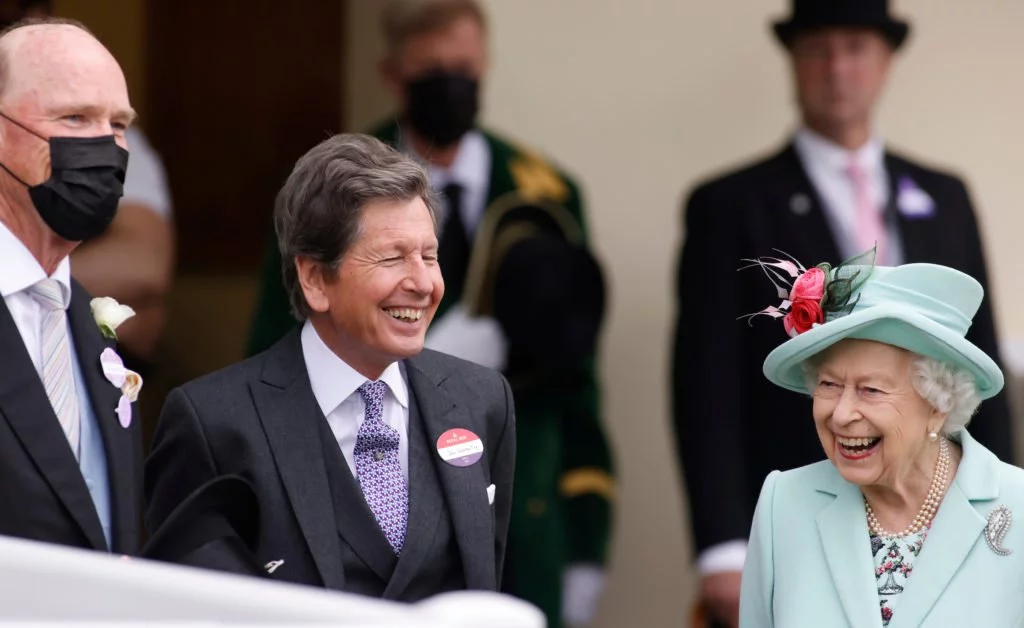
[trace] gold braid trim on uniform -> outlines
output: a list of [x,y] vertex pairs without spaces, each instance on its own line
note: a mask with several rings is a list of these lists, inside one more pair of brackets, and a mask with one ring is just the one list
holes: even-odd
[[594,467],[576,469],[565,473],[560,478],[560,491],[563,497],[571,498],[587,494],[596,494],[611,502],[615,497],[615,485],[614,480],[608,472],[602,469]]
[[529,205],[545,210],[560,227],[567,241],[575,245],[582,245],[584,238],[582,229],[566,208],[546,198],[527,199],[520,191],[516,190],[502,195],[487,206],[479,223],[472,248],[461,302],[471,316],[493,316],[492,288],[493,274],[507,250],[520,239],[530,237],[536,232],[536,228],[526,224],[514,224],[498,229],[499,223],[506,214],[525,205]]
[[525,151],[519,151],[522,153],[509,162],[509,167],[516,186],[516,191],[525,198],[531,200],[546,199],[559,203],[567,202],[569,198],[569,189],[556,170],[538,155]]

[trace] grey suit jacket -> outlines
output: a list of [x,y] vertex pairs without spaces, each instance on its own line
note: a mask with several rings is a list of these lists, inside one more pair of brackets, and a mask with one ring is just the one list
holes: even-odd
[[[331,449],[324,432],[325,419],[313,395],[297,329],[262,354],[176,388],[166,399],[146,466],[147,527],[154,531],[194,489],[218,475],[239,474],[252,484],[260,501],[260,535],[255,552],[261,565],[279,562],[269,575],[275,579],[339,590],[354,590],[352,581],[347,584],[343,556],[359,556],[373,570],[383,563],[379,543],[364,525],[369,511],[362,499],[348,502],[353,508],[334,509],[339,487],[328,481]],[[449,520],[466,589],[498,590],[500,584],[510,512],[515,454],[514,410],[510,388],[501,374],[437,352],[426,351],[403,362],[417,418],[410,442],[410,511],[406,545],[381,596],[391,599],[418,599],[435,592],[409,586],[420,572],[430,570],[429,557],[436,557],[439,525]],[[469,467],[458,467],[442,462],[434,446],[441,434],[454,427],[475,431],[486,447],[482,459]],[[434,470],[438,482],[422,480],[424,468]],[[495,484],[494,504],[488,502],[487,486]]]

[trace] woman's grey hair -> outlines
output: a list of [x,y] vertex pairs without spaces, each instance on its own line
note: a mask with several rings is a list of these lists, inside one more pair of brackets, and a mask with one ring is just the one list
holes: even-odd
[[[946,414],[947,418],[939,433],[948,435],[966,426],[973,417],[982,402],[973,376],[965,370],[929,357],[913,354],[911,381],[916,392],[935,409]],[[818,365],[811,361],[803,363],[806,389],[813,393],[818,384],[817,379]]]
[[344,256],[359,238],[362,213],[368,205],[376,201],[408,201],[418,197],[423,199],[436,229],[438,200],[430,186],[427,173],[420,164],[373,137],[361,134],[338,134],[320,143],[300,158],[277,196],[274,212],[274,225],[282,261],[283,282],[289,297],[293,314],[302,321],[312,314],[300,284],[295,263],[297,257],[305,257],[319,264],[327,277],[336,274]]

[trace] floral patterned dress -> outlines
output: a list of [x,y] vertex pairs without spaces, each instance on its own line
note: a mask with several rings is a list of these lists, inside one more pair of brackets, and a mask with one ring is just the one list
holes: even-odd
[[907,581],[913,570],[913,563],[920,552],[928,532],[928,527],[920,532],[903,537],[881,536],[871,535],[870,540],[875,566],[875,571],[883,626],[888,626],[893,616],[894,611],[906,586]]

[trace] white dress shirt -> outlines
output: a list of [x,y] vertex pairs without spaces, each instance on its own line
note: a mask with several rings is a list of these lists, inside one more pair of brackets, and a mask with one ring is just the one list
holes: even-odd
[[[27,351],[38,374],[42,379],[42,328],[45,308],[26,290],[47,277],[44,270],[29,250],[1,221],[0,223],[0,292],[22,338]],[[108,548],[112,545],[111,499],[106,454],[97,417],[93,408],[75,345],[70,323],[67,329],[75,391],[77,395],[81,421],[79,466],[100,520]],[[70,262],[66,256],[49,277],[56,280],[60,286],[66,305],[71,303]],[[110,408],[106,420],[116,420],[114,408]]]
[[[301,342],[305,363],[315,398],[331,429],[353,476],[358,477],[355,465],[354,452],[359,429],[365,419],[365,404],[357,389],[368,380],[336,355],[322,340],[311,323],[306,321],[301,332]],[[383,422],[399,432],[399,462],[408,486],[408,446],[409,396],[407,383],[398,363],[394,362],[387,367],[379,379],[389,387],[384,399]]]
[[[448,184],[455,183],[462,187],[461,217],[466,228],[471,241],[485,208],[490,182],[492,155],[486,139],[479,130],[470,130],[460,140],[455,159],[450,167],[444,168],[431,164],[413,150],[410,146],[403,144],[402,150],[417,159],[426,167],[431,184],[434,189],[440,191]],[[443,217],[439,217],[441,223],[443,226]],[[446,204],[445,211],[450,211]]]
[[[30,287],[47,278],[46,273],[32,254],[18,238],[10,231],[6,225],[0,222],[0,274],[0,292],[21,335],[26,348],[38,373],[42,376],[42,325],[45,309],[28,291]],[[50,278],[56,280],[61,288],[65,303],[69,303],[71,295],[69,259],[65,258],[59,264]]]
[[[880,138],[874,136],[863,146],[856,150],[849,150],[804,127],[797,132],[794,143],[801,162],[823,203],[826,217],[843,259],[847,259],[861,253],[857,238],[857,203],[853,182],[847,170],[850,164],[855,161],[866,174],[872,200],[879,213],[883,213],[889,201],[890,191],[889,180],[884,161],[885,147]],[[877,263],[896,266],[902,262],[902,249],[898,233],[891,225],[887,225],[887,238],[886,247]],[[819,262],[806,260],[811,264]]]

